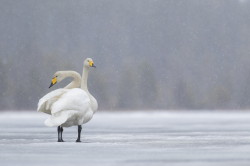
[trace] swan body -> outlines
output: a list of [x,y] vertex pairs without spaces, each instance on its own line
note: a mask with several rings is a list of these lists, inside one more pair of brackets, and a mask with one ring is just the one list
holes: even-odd
[[[97,101],[89,92],[87,87],[87,83],[88,75],[90,67],[95,67],[92,58],[87,58],[84,62],[83,72],[82,77],[81,84],[81,88],[65,89],[59,89],[51,92],[46,95],[42,98],[40,100],[38,104],[38,111],[51,114],[51,116],[45,121],[45,125],[52,127],[57,125],[58,129],[58,142],[63,142],[62,137],[63,127],[78,126],[78,137],[76,142],[80,142],[80,138],[81,130],[82,129],[81,125],[91,120],[94,114],[98,110],[98,105]],[[54,82],[52,78],[52,84]]]
[[75,88],[70,90],[66,90],[64,94],[60,97],[60,99],[53,103],[51,109],[51,116],[45,121],[45,125],[52,127],[55,126],[68,127],[72,126],[79,125],[86,123],[92,118],[94,112],[92,111],[91,106],[90,99],[87,93],[79,88]]

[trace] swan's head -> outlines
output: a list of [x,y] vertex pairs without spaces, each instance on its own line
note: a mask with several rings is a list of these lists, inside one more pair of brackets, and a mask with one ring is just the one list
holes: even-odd
[[51,83],[49,87],[49,88],[56,84],[57,83],[61,82],[65,77],[65,72],[63,71],[57,71],[54,75],[51,81]]
[[84,62],[84,66],[88,67],[92,67],[96,68],[96,66],[94,64],[93,60],[91,58],[87,58]]

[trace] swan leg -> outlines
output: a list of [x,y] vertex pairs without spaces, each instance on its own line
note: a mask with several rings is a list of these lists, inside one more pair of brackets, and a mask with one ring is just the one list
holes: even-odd
[[57,129],[58,133],[58,142],[64,142],[62,138],[62,136],[63,128],[60,126],[59,125]]
[[63,127],[61,127],[61,142],[64,142],[63,137],[62,139]]
[[58,142],[61,142],[61,136],[60,132],[61,132],[60,126],[57,127],[58,137]]
[[81,125],[78,125],[78,137],[76,141],[77,142],[81,142],[81,139],[80,141],[82,127]]

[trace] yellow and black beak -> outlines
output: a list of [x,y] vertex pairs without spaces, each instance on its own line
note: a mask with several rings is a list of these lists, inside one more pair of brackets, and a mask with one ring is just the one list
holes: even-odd
[[96,66],[95,66],[93,61],[89,61],[89,66],[92,67],[96,68]]
[[56,84],[57,82],[57,77],[54,77],[52,80],[50,85],[49,88]]

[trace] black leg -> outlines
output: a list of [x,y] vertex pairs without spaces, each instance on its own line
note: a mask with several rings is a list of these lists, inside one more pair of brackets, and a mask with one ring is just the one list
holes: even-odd
[[58,133],[58,142],[64,142],[62,138],[62,136],[63,128],[60,126],[59,125],[57,129]]
[[76,141],[77,142],[81,142],[81,139],[80,141],[82,127],[81,125],[78,125],[78,137]]
[[61,127],[61,142],[64,142],[62,135],[63,131],[63,127]]
[[59,125],[57,129],[58,135],[58,142],[61,142],[61,127]]

